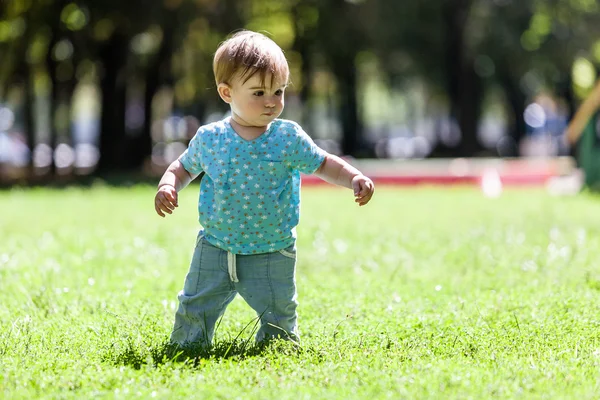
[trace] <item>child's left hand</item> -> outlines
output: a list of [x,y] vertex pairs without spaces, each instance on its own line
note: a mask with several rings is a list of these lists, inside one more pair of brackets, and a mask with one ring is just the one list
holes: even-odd
[[355,201],[360,206],[366,205],[370,200],[373,195],[374,191],[374,185],[373,181],[369,178],[363,175],[356,175],[352,180],[352,186],[354,191]]

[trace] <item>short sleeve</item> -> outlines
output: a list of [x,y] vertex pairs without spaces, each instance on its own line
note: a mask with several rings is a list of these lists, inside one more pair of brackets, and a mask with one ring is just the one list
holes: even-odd
[[306,174],[313,174],[322,164],[327,154],[326,151],[317,146],[307,133],[297,124],[293,123],[288,127],[286,127],[291,143],[289,147],[290,150],[287,155],[286,160],[286,164],[291,168]]
[[200,174],[203,170],[201,165],[202,145],[202,128],[200,128],[191,140],[187,148],[184,152],[179,158],[179,160],[183,166],[189,173],[194,174]]

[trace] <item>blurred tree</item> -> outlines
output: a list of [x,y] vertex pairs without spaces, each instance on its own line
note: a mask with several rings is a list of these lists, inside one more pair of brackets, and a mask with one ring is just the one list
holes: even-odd
[[457,121],[461,132],[461,139],[456,156],[473,156],[482,149],[477,137],[477,129],[481,112],[481,106],[484,94],[481,80],[475,69],[475,59],[476,55],[473,42],[474,31],[469,30],[469,21],[472,11],[473,0],[456,0],[443,2],[442,11],[444,24],[441,33],[445,39],[443,44],[445,59],[443,65],[446,75],[447,94],[450,100],[450,115],[452,119]]
[[[218,17],[227,5],[218,1],[168,0],[149,2],[140,0],[124,3],[114,0],[94,4],[90,9],[92,31],[89,36],[94,39],[94,47],[102,67],[100,84],[102,95],[102,113],[100,141],[101,156],[97,170],[98,174],[125,169],[138,169],[151,157],[152,145],[153,99],[162,86],[174,87],[176,107],[186,108],[194,103],[202,105],[202,90],[197,90],[199,84],[206,84],[205,79],[195,80],[199,76],[203,76],[212,69],[207,61],[205,48],[207,43],[214,42],[210,30],[205,30],[199,35],[196,29],[203,30],[202,26],[207,20],[204,16]],[[128,93],[135,82],[143,85],[143,126],[138,132],[127,132],[126,127],[128,104]],[[203,60],[198,64],[190,64],[185,61],[192,58],[195,53]],[[225,13],[237,24],[236,13]],[[227,24],[223,19],[219,22],[225,26],[233,24]]]
[[[524,0],[519,3],[505,0],[488,4],[487,32],[479,47],[480,55],[489,56],[492,63],[491,79],[499,83],[505,94],[509,111],[513,118],[509,133],[515,143],[519,143],[526,133],[526,124],[524,118],[525,108],[539,92],[547,91],[566,101],[570,115],[574,108],[574,87],[572,79],[573,62],[578,56],[590,52],[598,33],[598,14],[593,11],[599,9],[595,2],[582,2],[578,0],[552,0],[546,1]],[[508,155],[519,156],[516,145]]]
[[[84,23],[85,17],[79,12],[83,12],[74,3],[70,3],[66,0],[55,0],[50,2],[44,11],[45,15],[45,23],[41,30],[46,37],[48,46],[46,50],[45,63],[46,72],[50,82],[50,118],[49,122],[50,142],[50,147],[55,150],[60,143],[72,144],[71,117],[73,93],[77,84],[76,73],[76,68],[80,60],[78,51],[74,51],[75,35]],[[54,152],[54,161],[50,166],[50,173],[54,174],[56,170],[59,153]]]
[[[0,99],[4,97],[7,88],[13,85],[22,85],[25,94],[24,109],[24,131],[28,148],[33,150],[35,146],[35,132],[33,106],[35,93],[34,82],[34,73],[28,60],[27,53],[34,37],[34,29],[36,24],[40,23],[43,12],[43,7],[39,2],[35,5],[23,4],[23,7],[14,7],[13,3],[3,2],[0,6],[0,21],[7,26],[10,26],[10,34],[13,38],[2,35],[0,39],[0,51],[3,55],[3,61],[0,67]],[[33,157],[29,157],[28,174],[33,173]]]
[[312,1],[299,1],[294,4],[291,9],[291,13],[294,29],[294,41],[292,47],[292,51],[296,52],[299,57],[300,69],[300,87],[295,89],[298,90],[300,100],[302,104],[307,105],[309,101],[312,76],[314,71],[313,67],[315,48],[315,44],[318,43],[318,37],[317,26],[319,18],[319,13],[317,1]]
[[370,44],[367,34],[366,23],[376,21],[369,3],[365,1],[333,0],[318,1],[318,12],[317,33],[319,49],[336,79],[338,109],[342,130],[342,138],[341,147],[343,154],[362,157],[373,156],[363,136],[363,126],[359,111],[357,96],[357,55]]
[[[212,57],[217,46],[230,32],[243,28],[266,31],[287,51],[300,99],[306,107],[315,94],[310,92],[315,74],[326,68],[335,82],[327,82],[335,90],[335,105],[342,128],[342,152],[359,156],[371,155],[363,135],[359,65],[365,54],[374,55],[393,92],[416,76],[434,99],[446,98],[449,117],[458,123],[463,137],[457,148],[447,147],[433,154],[470,156],[479,154],[478,128],[484,102],[491,89],[501,88],[511,117],[510,134],[517,144],[526,134],[525,107],[543,89],[564,99],[572,112],[598,75],[593,69],[600,61],[599,3],[587,0],[472,0],[401,2],[394,0],[134,0],[124,2],[116,0],[7,0],[0,2],[0,100],[15,88],[25,95],[22,115],[28,146],[33,149],[40,126],[33,111],[34,102],[49,98],[50,125],[41,129],[53,149],[60,143],[71,143],[71,109],[76,86],[83,81],[97,83],[101,93],[99,174],[141,168],[152,152],[151,124],[157,119],[155,100],[162,87],[173,94],[173,114],[195,115],[202,123],[209,112],[227,110],[213,90]],[[132,128],[131,115],[135,101],[143,106],[143,122]],[[519,154],[516,145],[510,154]]]
[[[481,148],[477,135],[483,101],[490,88],[499,86],[505,94],[507,108],[512,119],[509,123],[511,136],[516,144],[524,137],[526,128],[523,116],[528,100],[545,88],[556,93],[571,104],[573,98],[571,72],[576,54],[589,53],[597,36],[593,32],[598,29],[598,5],[594,2],[575,0],[522,1],[502,0],[459,0],[440,3],[433,0],[407,3],[388,0],[377,0],[379,24],[369,25],[375,36],[373,45],[381,59],[384,70],[393,82],[403,81],[411,76],[422,76],[433,91],[443,87],[450,105],[450,116],[459,123],[462,137],[458,150],[445,149],[442,154],[475,156]],[[512,146],[510,155],[518,155],[518,147]],[[439,55],[444,55],[443,63]]]
[[[59,0],[42,0],[38,2],[24,1],[20,2],[12,1],[3,4],[3,15],[6,20],[2,22],[8,26],[9,37],[1,38],[0,42],[8,43],[9,50],[0,75],[0,99],[8,86],[9,87],[21,82],[25,96],[24,107],[24,124],[28,147],[33,150],[36,144],[33,108],[35,97],[45,94],[36,88],[44,76],[48,76],[50,83],[50,109],[48,125],[45,129],[49,132],[49,145],[53,149],[57,146],[60,129],[63,136],[68,135],[68,115],[66,123],[62,118],[62,124],[57,123],[57,116],[61,109],[59,104],[64,103],[63,114],[67,114],[70,107],[69,101],[75,81],[72,61],[72,50],[69,39],[62,38],[61,10],[66,2]],[[50,167],[50,172],[54,173],[54,162]],[[32,168],[33,157],[28,167]]]
[[523,48],[521,38],[528,27],[533,14],[532,1],[525,0],[518,4],[506,1],[487,5],[486,34],[479,47],[480,57],[484,57],[489,64],[480,67],[490,80],[498,83],[504,92],[507,104],[508,114],[513,119],[509,124],[509,134],[513,140],[513,145],[504,149],[504,155],[515,156],[519,153],[517,145],[525,135],[526,129],[524,114],[528,97],[532,94],[523,89],[523,78],[532,67],[531,55]]
[[483,84],[475,69],[476,52],[474,48],[478,41],[480,34],[472,31],[470,22],[474,0],[461,0],[440,2],[433,0],[427,0],[416,2],[398,2],[391,0],[378,0],[377,20],[383,23],[370,25],[375,37],[373,46],[381,58],[384,70],[395,88],[411,77],[417,77],[427,83],[429,91],[435,95],[443,92],[449,104],[449,118],[458,125],[462,138],[457,148],[439,141],[433,154],[466,156],[476,154],[481,148],[477,139],[477,127],[481,112],[481,106],[484,93]]
[[195,11],[190,13],[191,19],[184,30],[180,30],[180,35],[177,42],[182,44],[175,55],[177,67],[178,82],[175,83],[177,99],[180,107],[186,110],[203,122],[206,112],[218,110],[224,112],[227,108],[217,97],[212,68],[212,62],[214,53],[218,45],[232,32],[243,28],[247,22],[246,10],[252,5],[252,1],[244,0],[240,1],[228,0],[219,1],[215,0],[205,0],[197,3]]
[[[100,157],[96,174],[104,174],[138,165],[144,154],[150,152],[148,142],[149,132],[142,132],[140,138],[131,140],[139,146],[132,146],[127,136],[126,127],[127,92],[133,66],[133,57],[131,53],[131,41],[137,35],[146,31],[150,25],[162,20],[162,2],[145,2],[140,0],[124,2],[113,0],[108,0],[101,2],[92,2],[88,4],[89,21],[87,32],[87,40],[93,52],[89,55],[100,63],[101,114],[99,147]],[[156,49],[153,37],[149,37],[147,45],[152,51]],[[133,147],[137,149],[133,154],[128,153]],[[149,86],[151,90],[155,82],[151,82]],[[143,113],[150,113],[146,108]]]

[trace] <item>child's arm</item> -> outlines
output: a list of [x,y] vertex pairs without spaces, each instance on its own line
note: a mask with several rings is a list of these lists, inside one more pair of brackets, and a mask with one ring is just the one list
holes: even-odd
[[374,185],[371,179],[365,176],[358,170],[345,161],[335,155],[327,154],[325,159],[315,173],[316,176],[330,183],[353,189],[356,202],[361,206],[366,205],[370,200],[374,192]]
[[157,192],[155,198],[155,209],[158,215],[165,218],[165,213],[172,214],[174,208],[178,207],[178,192],[187,186],[187,185],[198,176],[190,174],[183,166],[179,160],[176,160],[172,163],[171,163],[163,175],[158,185]]
[[600,82],[599,82],[578,109],[567,127],[565,135],[570,144],[575,144],[578,140],[584,129],[590,119],[600,106]]

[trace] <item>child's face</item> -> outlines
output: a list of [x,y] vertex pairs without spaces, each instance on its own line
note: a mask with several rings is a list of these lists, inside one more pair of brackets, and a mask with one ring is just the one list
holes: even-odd
[[231,85],[220,84],[219,91],[224,101],[230,104],[232,113],[232,118],[240,124],[246,126],[261,127],[266,126],[282,113],[284,106],[284,94],[287,84],[287,80],[279,79],[275,79],[271,80],[271,76],[267,75],[264,83],[261,84],[260,74],[255,74],[244,83],[238,78],[234,78]]

